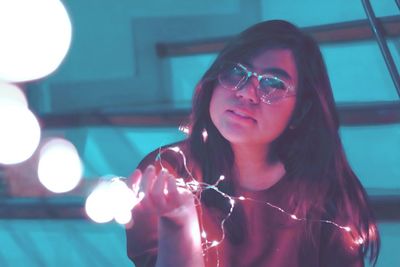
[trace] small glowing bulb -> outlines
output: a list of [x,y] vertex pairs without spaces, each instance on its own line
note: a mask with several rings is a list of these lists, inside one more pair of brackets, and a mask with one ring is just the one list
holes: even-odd
[[203,141],[204,142],[206,142],[208,137],[208,133],[207,133],[206,129],[203,129],[202,133]]
[[169,148],[171,150],[177,153],[180,152],[180,148],[177,146]]
[[176,184],[179,186],[186,186],[186,184],[183,179],[184,178],[177,178],[176,180]]
[[359,245],[362,245],[364,243],[364,239],[361,237],[359,237],[356,241],[355,239],[355,243]]
[[299,218],[295,215],[293,214],[292,213],[291,218],[297,220]]
[[240,200],[245,200],[245,197],[244,196],[240,196],[239,199]]
[[222,181],[226,178],[224,177],[226,176],[222,175],[219,177],[219,181]]
[[164,188],[163,193],[166,195],[168,195],[168,189],[166,188]]
[[186,134],[189,134],[189,128],[186,126],[181,126],[180,125],[179,130]]
[[206,238],[207,236],[206,232],[204,231],[202,231],[201,236],[202,238]]
[[197,191],[199,187],[198,186],[197,184],[191,184],[191,186],[192,190]]
[[144,192],[140,192],[139,191],[138,196],[139,201],[140,201],[145,197],[145,193]]
[[219,244],[218,241],[213,241],[211,245],[211,247],[214,247],[218,245]]
[[236,204],[235,203],[234,199],[230,199],[230,203],[232,206]]
[[351,230],[351,228],[347,226],[342,228],[348,232],[352,231]]

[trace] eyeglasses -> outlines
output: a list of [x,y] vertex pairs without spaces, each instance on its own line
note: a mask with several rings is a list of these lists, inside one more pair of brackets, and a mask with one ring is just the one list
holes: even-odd
[[228,63],[223,66],[221,71],[218,75],[218,79],[220,84],[224,87],[228,89],[236,90],[241,90],[250,78],[251,76],[255,76],[258,81],[257,92],[259,97],[261,101],[267,104],[272,104],[278,102],[284,98],[297,95],[294,90],[294,86],[290,83],[272,74],[259,74],[253,71],[249,71],[246,67],[239,63]]

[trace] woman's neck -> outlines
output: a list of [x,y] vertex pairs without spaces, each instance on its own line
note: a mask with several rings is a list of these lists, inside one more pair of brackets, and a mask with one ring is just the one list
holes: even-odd
[[234,179],[235,186],[238,186],[243,189],[253,191],[258,191],[267,189],[276,183],[285,175],[285,169],[283,163],[278,160],[271,160],[272,156],[269,147],[256,145],[232,145],[232,149],[235,157],[234,164]]

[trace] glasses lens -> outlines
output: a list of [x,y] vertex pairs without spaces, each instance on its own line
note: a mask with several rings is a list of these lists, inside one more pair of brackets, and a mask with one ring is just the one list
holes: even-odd
[[260,97],[264,102],[269,102],[278,100],[282,98],[287,94],[289,87],[287,83],[277,77],[271,76],[263,76],[259,83],[259,87]]
[[223,68],[222,73],[221,71],[218,77],[219,77],[219,82],[225,87],[231,88],[233,89],[237,89],[242,81],[246,79],[247,75],[247,74],[246,70],[242,67],[238,65],[234,65],[230,64]]

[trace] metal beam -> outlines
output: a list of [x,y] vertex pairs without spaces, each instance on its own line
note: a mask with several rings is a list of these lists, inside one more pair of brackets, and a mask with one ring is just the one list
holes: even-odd
[[[372,40],[374,36],[367,19],[346,22],[307,27],[301,28],[312,36],[320,43],[332,43],[356,41],[368,40]],[[218,53],[231,38],[232,40],[232,35],[220,38],[209,38],[201,40],[197,40],[181,42],[160,42],[156,44],[156,48],[157,54],[161,57],[168,57],[199,54],[208,53]],[[387,38],[391,38],[400,36],[400,16],[388,16],[377,20],[381,23],[382,27]]]
[[[167,108],[150,112],[142,112],[125,110],[124,112],[92,113],[64,114],[49,114],[38,116],[43,128],[61,128],[105,126],[122,127],[177,127],[189,119],[190,109],[177,109],[172,107],[169,109]],[[349,102],[337,104],[341,125],[348,126],[354,126],[388,124],[400,123],[400,101],[387,101],[385,102]]]
[[[53,202],[49,201],[45,202],[32,198],[30,202],[26,199],[23,201],[18,201],[18,199],[13,199],[11,198],[1,202],[0,207],[0,219],[51,219],[55,220],[76,219],[88,219],[84,209],[85,202],[83,197],[79,200],[64,202]],[[374,195],[370,197],[372,207],[378,221],[400,221],[400,195]]]

